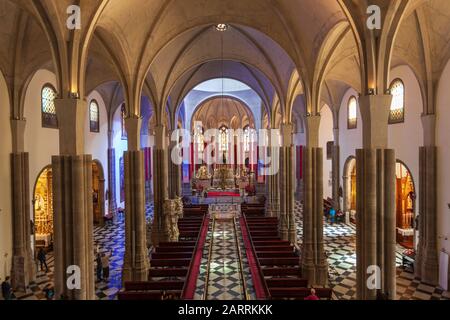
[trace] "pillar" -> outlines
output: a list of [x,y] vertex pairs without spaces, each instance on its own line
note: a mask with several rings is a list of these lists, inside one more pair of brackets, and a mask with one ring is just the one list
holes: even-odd
[[340,197],[339,193],[340,185],[340,157],[339,134],[339,129],[334,128],[334,142],[332,150],[332,194],[334,207],[337,211],[341,209]]
[[437,212],[436,208],[437,200],[436,196],[437,182],[437,149],[435,145],[435,115],[424,115],[422,118],[424,133],[424,146],[420,147],[419,152],[419,181],[420,191],[419,198],[420,202],[419,227],[419,239],[415,264],[415,275],[427,283],[435,285],[438,283],[439,275],[437,233]]
[[169,195],[170,199],[174,199],[178,197],[181,197],[182,193],[181,186],[182,188],[181,179],[181,165],[173,161],[172,156],[173,152],[178,153],[181,160],[181,150],[177,141],[171,141],[170,143],[168,155],[168,160],[169,180],[168,178],[169,186]]
[[322,148],[318,148],[318,139],[320,119],[319,115],[305,117],[307,131],[307,141],[303,153],[303,179],[304,201],[303,224],[302,263],[302,274],[308,281],[311,286],[317,285],[324,286],[328,284],[328,265],[324,249],[323,226],[323,152]]
[[167,152],[166,129],[164,125],[157,125],[155,131],[155,149],[153,154],[154,202],[154,217],[152,231],[152,242],[154,246],[160,242],[168,240],[168,234],[164,224],[164,202],[168,197],[168,170],[167,166],[168,162],[167,157]]
[[108,131],[108,151],[107,149],[108,156],[108,202],[109,214],[115,220],[117,213],[116,190],[116,164],[115,149],[112,142],[113,136],[113,131]]
[[[55,266],[55,287],[57,296],[63,295],[70,300],[95,300],[93,241],[93,217],[92,188],[92,159],[90,155],[62,155],[52,157],[54,209],[54,244]],[[79,289],[74,289],[67,284],[73,274],[79,274],[80,284]],[[72,269],[74,265],[76,269],[75,273]]]
[[123,273],[123,281],[145,281],[148,279],[149,259],[147,251],[146,219],[145,212],[145,184],[144,161],[144,152],[140,150],[140,136],[142,119],[133,116],[125,119],[128,141],[128,150],[124,154],[124,162],[125,166],[124,170],[125,180],[125,251]]
[[29,158],[28,153],[24,152],[24,133],[26,121],[22,120],[12,120],[11,125],[14,139],[13,144],[13,153],[11,154],[12,194],[13,226],[13,259],[11,280],[13,289],[20,291],[25,291],[30,282],[35,280],[35,270],[30,238],[31,234],[31,230],[30,222],[31,220],[29,180]]
[[282,144],[280,152],[280,203],[281,207],[280,216],[280,234],[282,238],[288,240],[293,244],[297,244],[296,226],[294,208],[294,182],[295,178],[294,155],[293,137],[292,134],[292,124],[283,124],[281,129],[282,139]]
[[83,99],[56,99],[55,103],[59,126],[59,143],[60,155],[52,157],[54,217],[55,288],[57,296],[64,295],[67,300],[91,300],[95,298],[93,240],[93,214],[92,191],[92,156],[84,154],[84,135],[87,107],[87,102]]
[[356,237],[357,259],[357,299],[368,300],[376,299],[379,294],[383,295],[389,299],[395,299],[396,293],[396,280],[395,249],[396,245],[395,198],[395,151],[387,148],[387,129],[389,113],[392,95],[371,95],[360,98],[360,106],[363,123],[363,149],[356,150],[357,174],[357,211],[356,215],[357,230]]

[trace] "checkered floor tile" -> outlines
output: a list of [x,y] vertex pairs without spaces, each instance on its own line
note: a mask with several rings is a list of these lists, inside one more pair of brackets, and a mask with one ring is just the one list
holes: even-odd
[[[340,300],[345,300],[356,299],[356,229],[354,225],[338,224],[331,224],[324,222],[324,231],[325,249],[328,257],[330,280],[330,284],[333,289],[336,298]],[[446,292],[439,288],[422,283],[417,279],[415,279],[413,274],[401,266],[401,252],[405,249],[397,245],[396,255],[397,271],[397,299],[402,300],[446,300],[450,298],[450,293]],[[302,241],[302,207],[300,203],[296,201],[295,206],[296,219],[298,230],[297,230],[299,245]]]
[[[117,293],[122,288],[122,271],[125,243],[124,216],[119,216],[116,222],[108,224],[102,227],[94,227],[94,246],[101,252],[108,252],[112,251],[112,255],[110,259],[110,276],[108,281],[96,281],[96,298],[99,300],[109,300],[116,299]],[[47,262],[49,269],[47,273],[40,271],[38,272],[36,281],[31,283],[25,292],[14,292],[13,297],[20,300],[45,300],[45,295],[43,290],[48,284],[53,284],[54,258],[51,252],[47,254]],[[153,214],[153,204],[147,204],[146,211],[147,221],[151,221]]]

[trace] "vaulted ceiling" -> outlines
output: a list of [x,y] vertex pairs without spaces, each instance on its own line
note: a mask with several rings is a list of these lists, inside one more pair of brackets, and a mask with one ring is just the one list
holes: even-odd
[[[293,106],[297,95],[304,95],[307,101],[315,89],[321,101],[338,109],[340,96],[350,87],[362,91],[360,51],[356,23],[358,14],[349,12],[354,7],[367,5],[365,0],[353,2],[349,0],[163,0],[80,0],[82,19],[82,31],[74,34],[66,28],[67,8],[72,2],[68,0],[0,0],[0,68],[9,85],[13,102],[13,116],[21,117],[21,97],[28,81],[37,69],[46,68],[56,72],[61,84],[70,83],[85,95],[102,85],[102,96],[117,94],[117,84],[122,88],[121,97],[130,102],[128,113],[140,115],[139,102],[131,96],[141,93],[148,96],[159,119],[167,111],[173,114],[185,95],[197,84],[212,78],[223,76],[239,80],[247,84],[260,95],[264,104],[270,108],[276,98],[283,114]],[[392,53],[392,65],[407,64],[415,71],[425,95],[432,90],[450,56],[450,4],[447,0],[410,0],[401,19]],[[227,32],[217,32],[214,27],[217,23],[229,24]],[[390,4],[392,0],[376,0],[383,9]],[[79,65],[69,59],[74,55],[79,56]],[[348,19],[354,15],[354,22]],[[68,91],[72,88],[61,88]]]

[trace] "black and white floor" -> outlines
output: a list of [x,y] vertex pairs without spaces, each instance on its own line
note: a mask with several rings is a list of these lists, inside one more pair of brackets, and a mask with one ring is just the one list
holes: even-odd
[[[334,291],[335,299],[344,300],[356,299],[356,262],[355,243],[356,231],[354,226],[343,224],[331,224],[325,223],[324,231],[325,235],[325,243],[330,269],[330,283]],[[210,299],[235,299],[242,296],[241,288],[238,284],[239,278],[235,267],[236,255],[234,235],[226,231],[229,226],[222,225],[216,235],[210,228],[206,242],[203,260],[206,264],[211,237],[218,236],[221,240],[216,243],[216,248],[213,252],[217,260],[229,261],[232,265],[217,264],[211,266],[212,274],[209,285],[208,294]],[[110,277],[109,282],[96,282],[96,295],[98,300],[108,300],[115,299],[117,293],[121,287],[121,278],[124,250],[124,220],[121,216],[116,223],[95,229],[95,242],[101,252],[107,252],[112,250]],[[402,268],[400,254],[403,248],[399,247],[397,254],[397,300],[450,300],[450,292],[441,289],[421,282],[410,272]],[[15,299],[38,300],[46,299],[42,289],[52,282],[54,258],[50,253],[48,257],[49,273],[38,272],[36,282],[32,283],[25,293],[14,292]],[[197,284],[196,299],[202,299],[204,291],[206,267],[203,262]],[[302,236],[302,209],[300,203],[296,201],[295,210],[298,226],[298,240],[301,244]],[[250,298],[254,299],[251,280],[247,280],[247,288]],[[248,275],[249,271],[246,263],[245,250],[241,250],[243,257],[244,273]],[[151,219],[153,212],[153,205],[148,205],[147,210],[147,218]]]

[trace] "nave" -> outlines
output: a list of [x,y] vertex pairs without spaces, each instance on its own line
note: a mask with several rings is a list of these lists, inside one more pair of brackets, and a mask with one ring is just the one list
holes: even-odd
[[[255,300],[256,296],[241,231],[240,225],[236,223],[241,254],[239,255],[236,246],[236,235],[232,220],[219,221],[213,233],[213,224],[211,219],[208,229],[198,276],[195,286],[195,300],[204,300],[206,291],[209,299],[216,300],[228,299],[245,300],[239,266],[242,262],[246,284],[247,299]],[[356,299],[356,260],[355,245],[356,229],[353,224],[338,223],[332,225],[325,221],[324,231],[325,247],[330,267],[330,286],[333,290],[333,300],[349,300]],[[96,282],[96,300],[117,300],[117,294],[122,288],[121,276],[122,272],[124,248],[124,222],[123,217],[115,222],[95,229],[94,239],[101,252],[106,252],[112,250],[110,278],[108,282]],[[450,300],[450,293],[444,291],[438,287],[428,285],[415,278],[414,274],[402,267],[400,253],[405,248],[397,247],[397,300]],[[50,254],[47,261],[49,268],[49,273],[38,272],[36,280],[25,293],[15,292],[15,299],[22,300],[45,300],[44,288],[53,281],[54,257]],[[297,235],[301,240],[302,230],[302,205],[296,200],[295,207],[297,226]],[[147,206],[147,217],[152,220],[153,214],[153,203]],[[205,290],[207,269],[209,269],[208,290]],[[211,257],[209,247],[212,243],[214,248]]]

